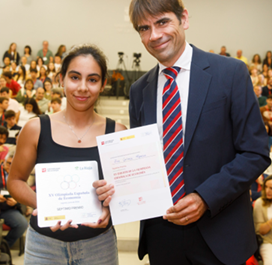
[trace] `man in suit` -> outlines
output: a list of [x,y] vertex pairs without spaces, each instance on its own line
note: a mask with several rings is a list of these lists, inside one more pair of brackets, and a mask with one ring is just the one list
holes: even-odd
[[[270,163],[268,152],[268,140],[246,65],[238,60],[204,52],[185,42],[185,30],[189,28],[188,13],[181,0],[132,0],[130,7],[130,18],[148,52],[158,60],[159,64],[152,69],[133,84],[130,91],[130,104],[129,108],[131,128],[157,123],[163,149],[165,155],[165,137],[172,129],[165,128],[165,111],[172,100],[164,97],[167,93],[168,89],[174,91],[177,104],[172,110],[177,114],[173,127],[178,123],[181,123],[170,138],[177,143],[174,155],[178,155],[175,166],[178,173],[175,182],[179,181],[180,190],[184,191],[174,202],[175,190],[172,192],[173,181],[170,177],[171,169],[168,176],[173,197],[174,206],[167,210],[165,216],[141,221],[140,238],[138,253],[141,260],[148,252],[151,265],[166,265],[170,264],[241,265],[253,254],[257,247],[254,230],[249,192],[250,186]],[[105,185],[105,180],[94,184],[100,200],[105,200],[104,204],[108,204],[115,189],[110,185]],[[169,78],[174,72],[176,77]]]
[[157,123],[162,144],[164,135],[163,92],[168,79],[163,72],[165,68],[173,67],[180,69],[175,80],[179,91],[182,114],[183,135],[179,133],[178,137],[183,137],[183,172],[181,176],[184,182],[185,192],[175,205],[169,209],[163,218],[155,218],[141,222],[139,253],[141,259],[148,252],[151,264],[157,265],[162,264],[223,264],[236,265],[243,264],[253,254],[257,247],[255,238],[249,194],[250,185],[266,168],[270,162],[267,145],[268,141],[266,132],[262,121],[250,78],[245,64],[237,60],[203,52],[185,41],[185,30],[189,28],[188,12],[184,7],[181,0],[132,0],[130,7],[130,17],[134,27],[139,33],[141,40],[148,52],[158,60],[159,64],[132,85],[130,93],[130,118],[131,128]]

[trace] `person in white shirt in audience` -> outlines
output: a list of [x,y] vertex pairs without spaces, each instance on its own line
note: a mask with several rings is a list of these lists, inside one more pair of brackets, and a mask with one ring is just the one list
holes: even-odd
[[27,59],[24,55],[21,59],[21,65],[25,67],[26,71],[28,71],[30,67],[31,66],[27,63]]
[[35,98],[40,110],[43,114],[47,111],[48,111],[49,107],[49,100],[48,100],[45,98],[44,97],[45,92],[44,88],[40,87],[36,90],[36,96]]
[[27,59],[27,64],[31,65],[30,64],[33,59],[32,55],[30,54],[32,54],[32,50],[30,46],[28,45],[27,44],[24,48],[24,57],[28,58]]
[[40,110],[37,103],[34,98],[26,98],[25,103],[24,101],[24,106],[21,106],[20,110],[21,112],[18,123],[18,127],[19,126],[23,127],[27,122],[30,119],[36,117],[41,114]]
[[62,61],[60,56],[56,55],[54,58],[55,64],[55,69],[57,73],[60,69],[61,67],[61,61]]

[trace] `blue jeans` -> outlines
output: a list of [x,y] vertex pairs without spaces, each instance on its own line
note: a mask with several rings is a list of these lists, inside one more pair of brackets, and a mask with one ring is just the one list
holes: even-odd
[[12,247],[16,240],[21,237],[27,228],[28,224],[27,220],[26,219],[18,210],[14,209],[10,209],[6,211],[0,212],[0,219],[4,219],[4,223],[10,227],[11,229],[5,238],[9,246]]
[[42,235],[37,232],[29,225],[26,238],[25,257],[24,264],[27,265],[31,264],[35,265],[40,264],[69,265],[118,265],[118,257],[116,237],[114,230],[111,228],[104,233],[96,237],[85,240],[81,240],[73,242],[66,242],[58,240]]

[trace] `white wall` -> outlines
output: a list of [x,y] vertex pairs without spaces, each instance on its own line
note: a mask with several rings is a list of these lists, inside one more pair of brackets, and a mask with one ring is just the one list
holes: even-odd
[[[105,53],[109,60],[109,68],[113,69],[117,66],[118,57],[117,52],[122,51],[126,53],[125,62],[130,70],[134,51],[142,53],[141,64],[142,70],[147,70],[154,66],[156,62],[145,50],[138,35],[130,24],[127,13],[130,0],[0,0],[0,57],[6,51],[12,41],[18,44],[18,51],[22,54],[24,46],[28,44],[32,47],[34,55],[40,48],[43,40],[48,40],[50,48],[55,54],[60,44],[65,44],[68,48],[75,44],[89,42],[97,44]],[[227,1],[215,0],[184,0],[185,4],[189,11],[190,17],[190,28],[187,32],[187,40],[204,50],[214,49],[218,53],[221,46],[226,44],[228,52],[234,56],[237,49],[242,49],[245,56],[251,59],[252,55],[258,52],[263,58],[266,51],[272,49],[271,18],[272,0],[231,0]]]

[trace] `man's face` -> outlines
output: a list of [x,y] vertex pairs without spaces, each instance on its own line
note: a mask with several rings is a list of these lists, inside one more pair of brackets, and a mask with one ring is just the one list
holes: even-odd
[[23,65],[25,65],[27,62],[27,58],[23,56],[21,59]]
[[48,49],[48,45],[49,45],[47,41],[44,41],[43,44],[43,49],[47,50]]
[[16,121],[15,117],[8,117],[10,118],[6,118],[5,121],[6,121],[9,128],[13,127],[16,123]]
[[6,142],[7,138],[5,134],[0,134],[0,145],[2,145]]
[[[4,91],[4,92],[1,93],[1,97],[4,97],[9,98],[9,94],[8,93]],[[0,87],[1,87],[1,86],[0,85]]]
[[237,52],[237,57],[240,58],[241,58],[242,54],[242,52],[243,51],[239,50]]
[[174,65],[183,52],[186,46],[185,39],[185,30],[189,28],[188,11],[185,9],[181,18],[181,21],[177,18],[175,14],[171,12],[160,14],[156,17],[146,14],[146,20],[142,20],[139,24],[138,30],[141,38],[141,40],[148,52],[156,58],[159,62],[165,66],[169,67]]
[[4,64],[7,66],[11,65],[10,64],[10,58],[9,57],[5,57],[4,60]]
[[35,72],[30,72],[31,79],[35,80],[37,77],[37,73]]
[[226,48],[225,47],[221,47],[221,53],[225,54],[226,50]]
[[6,86],[6,82],[5,78],[1,77],[0,80],[0,88],[2,88]]
[[1,105],[2,109],[5,110],[9,107],[8,106],[9,101],[8,100],[4,100]]
[[42,88],[38,88],[36,91],[36,99],[38,100],[42,100],[44,96],[44,89]]
[[4,162],[4,168],[7,173],[9,173],[10,167],[12,162],[12,158],[11,157],[7,158]]
[[257,97],[259,97],[260,96],[262,91],[261,88],[262,87],[255,86],[254,89],[254,91]]
[[267,101],[266,99],[268,107],[270,107],[271,109],[272,105],[272,99],[271,98],[267,98]]
[[62,63],[61,62],[61,58],[59,56],[55,56],[54,60],[55,58],[55,63],[58,64]]

